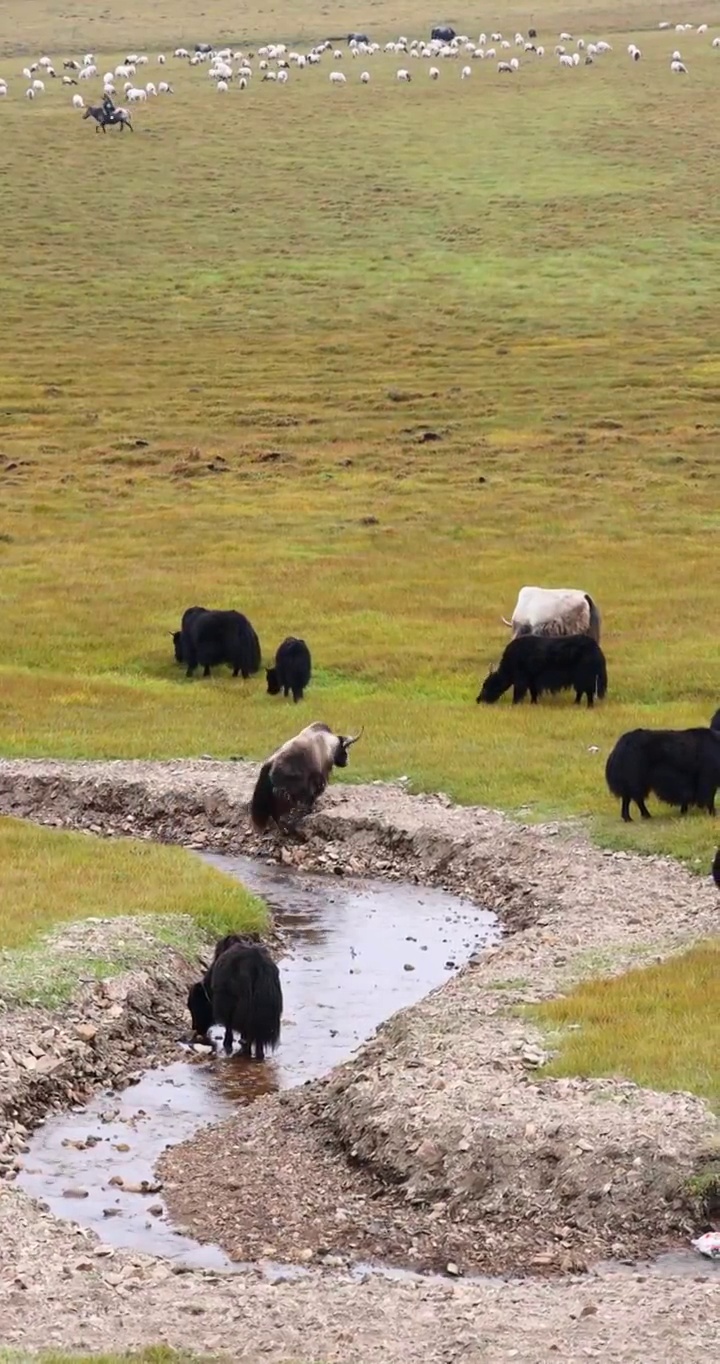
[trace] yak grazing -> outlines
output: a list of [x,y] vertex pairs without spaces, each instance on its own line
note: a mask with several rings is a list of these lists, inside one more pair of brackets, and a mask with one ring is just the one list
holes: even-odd
[[349,749],[360,737],[362,730],[355,736],[335,735],[325,723],[314,722],[282,745],[261,767],[250,803],[250,814],[253,827],[258,834],[264,832],[272,820],[279,826],[281,817],[288,814],[295,808],[308,812],[325,789],[333,767],[347,767]]
[[607,675],[605,659],[599,645],[587,635],[548,637],[525,634],[511,641],[505,649],[497,669],[491,669],[477,697],[477,702],[494,703],[512,686],[514,704],[521,702],[529,692],[533,704],[545,692],[553,693],[566,689],[575,689],[577,705],[586,695],[588,708],[593,705],[595,697],[602,699],[607,692]]
[[520,589],[511,620],[502,617],[502,623],[512,628],[512,639],[524,634],[555,636],[586,634],[600,643],[601,619],[599,610],[593,599],[580,589],[550,589],[533,586],[525,586]]
[[213,962],[201,981],[190,988],[188,1000],[194,1031],[204,1037],[213,1023],[224,1027],[223,1048],[228,1055],[232,1053],[234,1032],[241,1036],[242,1054],[249,1057],[254,1053],[257,1060],[263,1061],[266,1047],[274,1050],[279,1042],[283,1001],[278,968],[266,948],[252,937],[242,937],[231,933],[217,943]]
[[658,730],[638,729],[622,734],[608,757],[606,768],[606,782],[611,793],[621,800],[621,815],[624,822],[631,822],[630,805],[635,802],[643,819],[651,818],[645,803],[651,791],[666,804],[679,807],[684,815],[691,806],[707,810],[710,815],[715,815],[715,795],[720,782],[720,717],[716,715],[710,728],[697,727],[685,730]]
[[267,692],[271,695],[278,695],[281,690],[286,698],[292,691],[294,704],[303,699],[304,691],[308,685],[311,677],[311,657],[310,652],[304,640],[294,637],[287,637],[277,648],[274,666],[266,670]]
[[184,612],[181,623],[181,630],[173,634],[176,661],[186,665],[186,676],[191,677],[198,665],[202,667],[204,677],[210,676],[211,668],[227,663],[233,670],[233,677],[241,673],[244,679],[259,671],[261,664],[261,651],[258,637],[248,618],[234,610],[225,611],[211,610],[195,605]]

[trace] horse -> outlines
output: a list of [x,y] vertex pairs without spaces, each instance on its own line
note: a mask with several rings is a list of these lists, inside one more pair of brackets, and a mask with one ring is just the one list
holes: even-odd
[[108,114],[103,106],[89,106],[83,115],[83,121],[92,116],[96,122],[96,132],[102,129],[104,134],[107,126],[119,125],[122,132],[127,125],[130,130],[134,131],[129,114],[124,108],[116,108],[112,114]]

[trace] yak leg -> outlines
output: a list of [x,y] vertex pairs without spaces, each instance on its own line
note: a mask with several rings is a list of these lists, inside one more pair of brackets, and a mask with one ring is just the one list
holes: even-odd
[[243,1040],[241,1047],[241,1052],[242,1056],[246,1058],[250,1058],[252,1053],[251,1043]]
[[[587,704],[588,708],[592,708],[594,705],[594,698],[593,693],[590,689],[586,692],[587,700]],[[580,699],[578,697],[578,702]]]
[[264,1048],[263,1043],[256,1039],[255,1048],[255,1056],[256,1060],[260,1062],[264,1061]]
[[206,678],[211,676],[210,665],[206,664],[203,670],[203,677]]
[[621,813],[621,817],[624,822],[632,822],[630,811],[630,798],[626,796],[622,796]]
[[231,1024],[227,1024],[226,1026],[223,1043],[224,1050],[227,1055],[232,1055],[233,1043],[233,1032]]
[[651,815],[645,804],[644,800],[642,798],[636,802],[640,811],[641,815],[643,819],[650,819]]
[[688,807],[687,803],[685,803],[681,805],[680,810],[681,815],[686,815],[688,811]]
[[[527,693],[527,687],[523,684],[516,684],[513,688],[513,697],[512,704],[515,705],[522,702]],[[534,696],[533,701],[536,699]]]

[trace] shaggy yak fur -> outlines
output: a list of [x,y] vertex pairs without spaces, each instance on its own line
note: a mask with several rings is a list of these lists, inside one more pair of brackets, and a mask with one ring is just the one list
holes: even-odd
[[250,803],[250,814],[253,827],[258,834],[264,832],[272,820],[278,825],[281,818],[290,814],[293,808],[308,812],[326,788],[332,767],[347,767],[349,749],[361,735],[349,736],[336,735],[322,722],[314,722],[281,746],[261,767]]
[[191,677],[198,666],[203,667],[203,676],[210,676],[212,667],[227,664],[232,668],[234,677],[241,673],[245,680],[261,667],[261,653],[259,639],[249,620],[237,611],[216,611],[195,605],[184,612],[180,631],[172,633],[176,662],[186,664],[186,676]]
[[707,810],[711,815],[715,815],[715,795],[720,782],[720,733],[719,729],[699,727],[685,730],[657,730],[637,729],[621,735],[609,756],[606,766],[606,780],[611,793],[621,800],[621,815],[625,822],[631,822],[630,803],[635,802],[643,819],[651,818],[644,802],[652,791],[662,802],[680,807],[682,815],[692,806]]
[[254,1053],[257,1060],[263,1060],[266,1047],[274,1050],[279,1042],[283,1001],[278,968],[267,950],[262,944],[247,937],[229,935],[216,944],[214,961],[202,979],[190,988],[188,1000],[194,1031],[204,1037],[213,1023],[224,1027],[223,1047],[227,1054],[232,1053],[234,1031],[242,1038],[242,1054],[250,1057]]
[[294,704],[303,699],[304,690],[310,681],[311,673],[311,657],[310,652],[304,640],[288,636],[277,649],[274,666],[266,670],[267,692],[271,695],[278,695],[281,690],[286,698],[292,691]]
[[565,689],[575,689],[577,705],[585,694],[589,708],[593,705],[595,696],[602,699],[607,691],[607,675],[605,659],[599,645],[587,635],[548,637],[536,635],[520,635],[505,648],[498,668],[489,672],[476,701],[493,704],[512,686],[514,704],[521,702],[529,692],[533,704],[545,692],[555,693]]

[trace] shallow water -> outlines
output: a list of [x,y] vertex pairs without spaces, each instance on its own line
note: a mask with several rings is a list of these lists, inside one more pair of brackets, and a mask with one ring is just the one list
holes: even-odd
[[[297,1085],[324,1074],[344,1060],[391,1014],[414,1003],[448,979],[472,954],[498,939],[496,916],[446,892],[404,884],[321,877],[250,859],[208,855],[206,860],[237,877],[269,903],[285,938],[286,952],[280,964],[285,1005],[281,1044],[274,1058],[260,1064],[240,1058],[211,1057],[183,1051],[179,1041],[177,1063],[146,1072],[138,1086],[98,1096],[83,1110],[52,1118],[34,1134],[18,1183],[31,1195],[44,1201],[55,1214],[94,1229],[103,1243],[167,1257],[179,1265],[238,1269],[218,1247],[203,1246],[180,1234],[166,1221],[162,1194],[131,1193],[109,1183],[116,1176],[138,1187],[143,1180],[152,1181],[154,1167],[164,1147],[190,1138],[200,1127],[227,1117],[262,1094]],[[303,1272],[287,1267],[265,1265],[262,1271],[275,1278]]]

